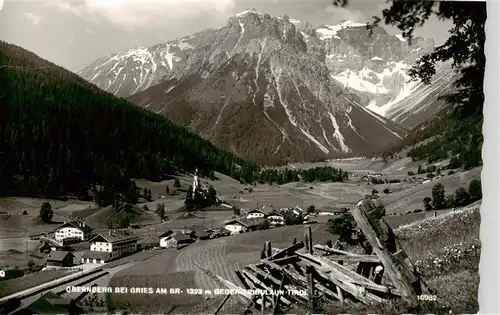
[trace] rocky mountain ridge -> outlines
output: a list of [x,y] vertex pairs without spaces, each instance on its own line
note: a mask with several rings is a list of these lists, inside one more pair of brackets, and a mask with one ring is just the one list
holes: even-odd
[[[432,42],[419,39],[411,46],[397,37],[388,35],[382,28],[376,28],[370,37],[365,24],[346,21],[333,26],[312,27],[307,23],[283,17],[276,17],[249,10],[230,18],[223,27],[204,31],[169,42],[115,54],[97,61],[82,71],[80,75],[104,89],[121,96],[127,96],[138,105],[165,116],[177,123],[187,126],[204,137],[241,155],[260,162],[289,160],[319,159],[331,156],[350,156],[375,152],[403,137],[406,130],[368,108],[394,100],[405,86],[404,70],[407,63],[433,48]],[[373,92],[365,87],[375,87],[373,95],[362,93]],[[382,99],[381,103],[372,104],[374,99]],[[361,77],[357,82],[353,77]]]

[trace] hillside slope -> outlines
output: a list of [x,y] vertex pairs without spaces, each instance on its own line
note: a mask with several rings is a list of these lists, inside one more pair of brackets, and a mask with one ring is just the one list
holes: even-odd
[[0,166],[0,194],[14,194],[56,196],[66,193],[72,193],[82,197],[86,195],[89,187],[105,180],[125,189],[129,189],[123,180],[130,177],[156,179],[177,169],[193,169],[197,167],[204,172],[215,170],[228,174],[235,174],[235,163],[242,164],[246,163],[228,152],[217,148],[209,142],[181,127],[175,125],[163,117],[138,108],[134,105],[99,89],[76,75],[17,46],[0,41],[0,160],[4,161]]

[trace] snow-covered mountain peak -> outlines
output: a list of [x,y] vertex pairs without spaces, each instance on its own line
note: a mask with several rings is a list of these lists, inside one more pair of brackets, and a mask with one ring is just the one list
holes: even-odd
[[340,39],[340,38],[337,34],[338,31],[348,28],[366,27],[366,23],[358,23],[350,21],[343,21],[339,23],[334,25],[323,25],[320,27],[316,28],[316,33],[319,38],[319,39],[323,40],[331,38],[335,38]]
[[250,8],[246,10],[238,13],[237,12],[236,17],[241,17],[246,15],[253,14],[262,15],[262,13],[257,12],[255,9],[251,8]]

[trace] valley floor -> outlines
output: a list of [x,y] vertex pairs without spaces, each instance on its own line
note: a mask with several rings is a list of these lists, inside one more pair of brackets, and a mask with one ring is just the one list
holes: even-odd
[[[329,166],[339,167],[354,174],[346,183],[291,183],[279,186],[266,184],[253,186],[242,185],[238,181],[217,173],[218,180],[201,179],[203,184],[213,185],[221,199],[228,204],[247,209],[270,203],[277,208],[298,206],[304,209],[311,205],[318,209],[326,209],[342,206],[350,207],[374,189],[378,190],[387,211],[386,221],[397,229],[397,233],[410,257],[420,267],[428,284],[440,290],[438,304],[452,307],[453,312],[476,312],[479,256],[480,250],[479,232],[480,218],[478,210],[479,204],[471,205],[468,210],[443,211],[435,218],[423,212],[413,213],[415,209],[422,209],[422,199],[431,195],[432,186],[439,182],[443,183],[447,194],[453,193],[459,186],[467,187],[471,179],[480,178],[481,168],[449,175],[421,184],[404,182],[400,183],[374,185],[361,178],[371,172],[382,173],[381,178],[396,179],[406,179],[410,170],[416,171],[416,164],[399,160],[389,166],[379,161],[354,159],[327,162]],[[302,226],[288,226],[280,228],[242,234],[214,240],[200,241],[181,250],[163,250],[116,273],[106,281],[112,286],[146,287],[170,287],[215,289],[216,285],[195,266],[198,264],[227,279],[237,283],[233,270],[260,260],[260,251],[265,240],[271,240],[276,248],[289,245],[293,238],[302,239],[304,231]],[[39,242],[30,240],[30,235],[54,230],[59,224],[48,225],[39,223],[37,219],[39,208],[44,200],[32,198],[0,198],[0,210],[9,213],[0,219],[0,268],[15,266],[26,269],[29,259],[41,264],[45,260],[35,252]],[[138,187],[151,189],[153,200],[140,205],[147,205],[150,211],[139,218],[140,228],[133,231],[145,242],[157,242],[158,235],[169,229],[203,225],[207,228],[219,227],[234,215],[232,209],[201,212],[190,218],[185,218],[180,210],[183,205],[183,193],[174,196],[166,195],[165,186],[173,187],[173,180],[157,183],[137,179]],[[222,297],[203,298],[196,296],[126,295],[112,296],[112,302],[115,307],[146,311],[174,308],[176,313],[213,311]],[[92,202],[48,200],[55,212],[55,219],[62,221],[71,214],[83,217],[89,225],[97,229],[106,229],[105,218],[111,210],[96,207]],[[335,240],[336,236],[326,233],[326,222],[331,216],[319,216],[317,224],[313,224],[313,243],[323,243],[329,240]],[[162,223],[154,213],[157,203],[164,203],[170,220]],[[232,298],[221,312],[230,312],[231,307],[239,308],[238,298]],[[191,176],[180,176],[181,188],[185,188],[193,181]],[[459,285],[464,278],[471,283],[467,286]],[[33,281],[39,283],[49,275],[44,275]],[[389,194],[381,193],[385,188],[392,190]],[[297,167],[319,166],[315,165],[293,165]]]

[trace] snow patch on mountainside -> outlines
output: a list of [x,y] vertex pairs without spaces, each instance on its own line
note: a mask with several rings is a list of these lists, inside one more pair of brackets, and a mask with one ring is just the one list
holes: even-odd
[[405,42],[408,40],[404,38],[402,34],[397,34],[396,37],[401,41]]
[[340,146],[340,148],[343,153],[347,153],[351,151],[349,147],[346,145],[344,136],[341,134],[339,126],[335,118],[332,114],[333,113],[328,113],[333,126],[335,129],[333,136],[338,142]]
[[[377,101],[372,99],[367,106],[368,109],[384,117],[391,108],[410,95],[417,85],[417,83],[411,80],[406,70],[411,67],[403,62],[389,62],[379,73],[366,67],[358,71],[347,69],[331,77],[345,87],[361,92],[366,92],[375,95],[393,95],[392,99],[384,104],[377,104]],[[371,59],[379,58],[375,60],[383,60],[377,56]]]
[[302,128],[299,127],[299,130],[311,141],[322,151],[326,154],[327,154],[331,151],[323,145],[315,138],[309,133]]
[[362,27],[366,27],[366,23],[358,23],[350,21],[345,21],[335,25],[325,25],[321,27],[316,29],[316,33],[319,38],[319,39],[324,40],[330,38],[339,38],[341,37],[337,36],[337,32],[343,29],[349,28]]
[[241,17],[248,14],[261,14],[259,13],[255,10],[256,9],[251,8],[236,14],[237,17]]

